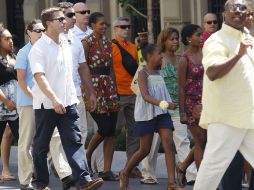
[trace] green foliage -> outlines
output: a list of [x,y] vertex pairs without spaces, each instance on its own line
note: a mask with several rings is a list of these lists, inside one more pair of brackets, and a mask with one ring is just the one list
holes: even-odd
[[126,6],[124,5],[128,4],[134,5],[135,0],[117,0],[118,4],[120,4],[121,7]]

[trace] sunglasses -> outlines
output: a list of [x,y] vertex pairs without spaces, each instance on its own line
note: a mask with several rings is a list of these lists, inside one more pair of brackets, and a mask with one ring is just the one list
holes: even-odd
[[81,15],[90,14],[90,10],[85,10],[81,11],[77,11],[76,13],[83,14]]
[[35,29],[31,31],[38,33],[45,32],[45,29]]
[[209,25],[211,25],[213,22],[214,25],[218,24],[218,21],[217,20],[214,20],[210,21],[205,22]]
[[73,12],[69,12],[64,15],[69,18],[73,18],[75,15],[75,13]]
[[247,10],[247,6],[243,4],[228,4],[228,10],[231,12],[236,12],[238,10],[240,12],[245,12]]
[[65,19],[65,17],[58,17],[51,20],[52,21],[57,20],[59,22],[63,22]]
[[128,28],[129,29],[132,27],[129,25],[117,25],[119,26],[114,26],[122,29],[124,29],[124,30]]

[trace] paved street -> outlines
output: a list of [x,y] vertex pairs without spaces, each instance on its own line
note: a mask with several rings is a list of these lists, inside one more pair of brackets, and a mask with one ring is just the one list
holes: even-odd
[[[167,180],[166,177],[166,170],[164,156],[163,154],[160,154],[158,158],[157,168],[156,173],[159,181],[159,185],[143,185],[139,183],[139,179],[130,179],[130,189],[133,190],[162,190],[166,189]],[[119,151],[115,152],[113,164],[112,169],[113,171],[118,172],[122,169],[124,165],[126,160],[125,156],[125,152],[122,152]],[[17,175],[17,147],[12,147],[10,164],[11,166],[11,170],[16,177]],[[11,181],[13,182],[8,182],[0,183],[0,190],[15,190],[19,189],[19,185],[18,181]],[[50,177],[50,183],[49,187],[53,190],[61,190],[61,182],[52,174]],[[99,189],[102,190],[119,190],[118,182],[105,182],[105,184]],[[188,186],[184,189],[187,190],[192,190],[192,186]],[[0,161],[0,168],[2,167],[2,163]],[[72,190],[76,189],[72,188]]]

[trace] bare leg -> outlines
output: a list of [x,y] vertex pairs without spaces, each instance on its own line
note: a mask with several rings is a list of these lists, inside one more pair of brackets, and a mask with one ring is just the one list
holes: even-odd
[[116,138],[113,136],[111,137],[105,137],[104,140],[104,145],[103,149],[104,155],[104,172],[109,171],[111,170],[111,166],[113,158],[114,151],[115,147]]
[[86,152],[86,156],[88,161],[91,161],[91,157],[94,151],[97,147],[103,140],[104,139],[97,131],[92,138],[89,144]]
[[11,172],[9,166],[9,162],[10,152],[12,140],[12,135],[11,131],[9,127],[6,127],[4,133],[1,144],[1,159],[3,164],[2,175],[5,176],[11,175]]
[[165,159],[166,163],[168,178],[168,184],[170,187],[170,185],[174,186],[175,184],[175,153],[174,148],[173,135],[172,130],[170,130],[166,128],[162,128],[158,130],[160,131],[159,132],[161,139],[165,155]]

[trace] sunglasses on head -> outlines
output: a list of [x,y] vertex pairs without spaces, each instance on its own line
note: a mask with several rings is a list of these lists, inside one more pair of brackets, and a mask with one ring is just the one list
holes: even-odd
[[76,13],[82,14],[82,15],[86,14],[90,14],[90,10],[85,10],[81,11],[77,11]]
[[69,12],[64,15],[69,18],[73,18],[75,15],[75,13],[73,12]]
[[117,25],[119,26],[114,26],[122,29],[127,29],[128,28],[129,30],[131,26],[129,25]]
[[228,10],[231,12],[237,12],[235,11],[243,12],[247,10],[247,6],[243,4],[228,4]]
[[45,29],[35,29],[31,31],[38,33],[45,32]]
[[214,20],[210,21],[205,22],[209,25],[211,25],[213,23],[214,24],[218,24],[218,21],[217,20]]
[[63,22],[65,19],[65,17],[56,17],[58,18],[53,18],[51,21],[57,20],[59,22]]

